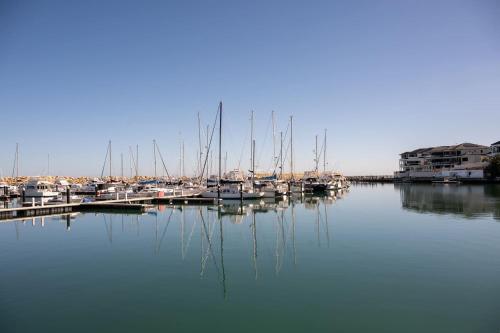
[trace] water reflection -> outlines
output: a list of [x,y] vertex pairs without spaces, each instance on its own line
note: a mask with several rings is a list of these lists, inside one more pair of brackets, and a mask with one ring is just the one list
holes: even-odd
[[401,199],[402,207],[405,209],[422,213],[449,214],[459,215],[468,218],[474,218],[484,216],[492,216],[496,219],[500,219],[500,185],[463,185],[399,184],[395,184],[395,188],[399,190]]
[[[242,202],[226,202],[219,206],[157,205],[154,210],[141,215],[129,214],[79,213],[1,221],[4,223],[12,222],[15,229],[15,237],[19,240],[22,236],[21,225],[32,225],[35,229],[46,228],[46,221],[61,222],[68,232],[82,232],[85,227],[102,234],[105,238],[95,237],[89,240],[96,246],[104,246],[103,242],[114,247],[123,247],[123,237],[140,240],[139,245],[145,238],[147,246],[152,246],[152,256],[157,257],[164,255],[167,247],[171,257],[172,246],[180,247],[180,259],[199,263],[199,277],[213,279],[219,284],[223,299],[228,298],[228,281],[232,273],[238,272],[245,266],[252,271],[253,279],[258,280],[270,273],[279,276],[287,262],[293,267],[297,266],[296,219],[296,210],[299,205],[303,215],[305,206],[309,218],[300,221],[313,223],[302,223],[303,228],[314,237],[314,241],[306,244],[319,248],[330,247],[330,234],[328,216],[328,206],[332,205],[348,192],[333,192],[325,196],[294,196],[285,200],[270,200]],[[226,235],[231,248],[230,253],[234,260],[225,263],[225,239]],[[248,261],[234,261],[235,252],[248,254]],[[197,254],[192,249],[189,257],[190,249],[194,246],[200,250]],[[240,235],[244,238],[243,244],[236,241]],[[71,228],[73,223],[80,223],[78,228]],[[52,224],[50,229],[57,228],[57,224]],[[54,233],[43,233],[48,237]]]

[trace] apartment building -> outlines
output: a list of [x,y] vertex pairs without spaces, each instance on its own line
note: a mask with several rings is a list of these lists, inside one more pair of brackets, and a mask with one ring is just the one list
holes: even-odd
[[395,173],[395,177],[407,177],[409,173],[426,175],[427,174],[453,170],[476,170],[483,169],[487,163],[488,155],[490,152],[490,147],[471,143],[463,143],[458,145],[448,146],[442,146],[426,148],[421,148],[411,151],[402,153],[399,162],[399,171]]
[[500,155],[500,141],[497,142],[492,144],[490,148],[490,151],[489,155],[492,157]]

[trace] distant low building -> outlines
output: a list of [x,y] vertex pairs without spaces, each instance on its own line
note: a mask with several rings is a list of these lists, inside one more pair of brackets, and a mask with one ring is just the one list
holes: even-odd
[[432,178],[438,176],[460,175],[463,174],[469,177],[482,177],[482,171],[487,164],[488,156],[490,152],[490,147],[471,143],[462,143],[462,144],[450,146],[442,146],[426,148],[421,148],[400,154],[399,166],[400,170],[394,173],[396,178]]

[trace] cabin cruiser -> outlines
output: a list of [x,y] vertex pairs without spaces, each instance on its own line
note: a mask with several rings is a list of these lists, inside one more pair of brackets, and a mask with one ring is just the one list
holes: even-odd
[[77,184],[72,184],[71,187],[71,191],[75,193],[75,194],[92,195],[96,194],[100,186],[105,183],[99,179],[98,178],[94,178],[91,182],[88,183],[83,185]]
[[155,197],[167,195],[172,195],[176,192],[174,187],[162,187],[150,185],[146,185],[138,192],[139,196],[153,196]]
[[286,196],[287,190],[287,185],[284,183],[276,180],[276,179],[272,180],[268,177],[254,181],[254,187],[260,191],[264,193],[264,198],[274,198],[279,197]]
[[327,190],[332,191],[336,191],[347,188],[350,186],[347,180],[342,174],[336,172],[328,171],[324,171],[319,177],[319,182],[327,184]]
[[304,174],[303,180],[304,186],[304,191],[308,193],[314,193],[323,192],[327,191],[330,183],[328,180],[324,179],[320,179],[319,175],[314,171],[306,171]]
[[319,182],[322,183],[326,184],[326,190],[329,191],[336,191],[342,188],[342,184],[340,179],[337,174],[334,173],[329,171],[325,171],[320,174],[318,178]]
[[26,198],[27,197],[57,197],[60,193],[54,190],[54,186],[51,182],[35,179],[30,179],[27,183],[24,188]]

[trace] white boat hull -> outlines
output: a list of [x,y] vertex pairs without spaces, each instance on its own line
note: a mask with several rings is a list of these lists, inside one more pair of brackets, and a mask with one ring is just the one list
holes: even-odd
[[59,192],[54,192],[46,191],[40,192],[42,191],[26,191],[25,193],[25,197],[57,197],[59,194]]
[[[249,192],[245,192],[241,193],[237,192],[225,192],[221,191],[220,196],[221,199],[230,200],[238,200],[242,199],[246,200],[251,199],[259,199],[263,197],[264,197],[264,192],[257,192],[253,193]],[[217,191],[206,191],[201,193],[202,198],[219,198],[219,195]]]

